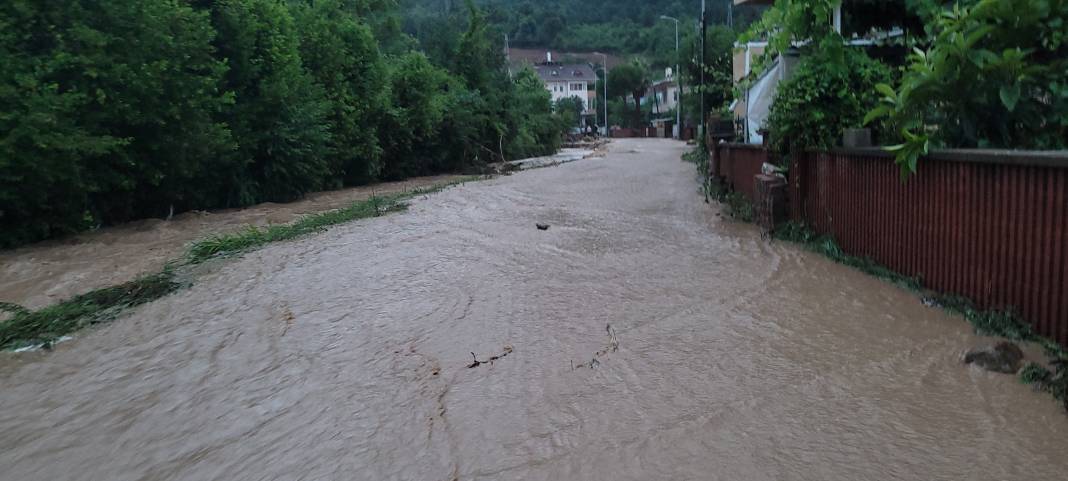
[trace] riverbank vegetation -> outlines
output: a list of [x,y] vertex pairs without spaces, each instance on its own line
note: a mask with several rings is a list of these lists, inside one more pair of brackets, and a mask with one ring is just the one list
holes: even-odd
[[394,212],[399,212],[407,209],[406,199],[439,191],[447,187],[475,179],[471,177],[439,185],[386,196],[373,196],[365,200],[355,202],[344,208],[308,215],[288,224],[274,224],[263,227],[250,226],[246,229],[238,232],[213,236],[194,242],[189,248],[184,260],[191,264],[198,264],[214,257],[232,255],[253,250],[270,243],[288,240],[323,231],[328,227],[355,220],[379,216]]
[[401,10],[394,3],[371,0],[132,0],[120,2],[10,0],[0,4],[0,249],[139,218],[165,217],[187,210],[245,206],[266,201],[287,202],[314,191],[443,172],[479,171],[489,162],[549,154],[557,149],[571,116],[555,113],[549,95],[533,72],[508,73],[500,44],[501,34],[472,3],[438,22],[447,29],[428,46],[401,31]]
[[0,349],[12,349],[39,345],[49,349],[57,340],[74,331],[113,320],[127,309],[156,300],[179,289],[182,285],[176,280],[174,268],[168,267],[160,272],[142,277],[120,285],[96,290],[35,311],[19,308],[9,320],[0,323]]

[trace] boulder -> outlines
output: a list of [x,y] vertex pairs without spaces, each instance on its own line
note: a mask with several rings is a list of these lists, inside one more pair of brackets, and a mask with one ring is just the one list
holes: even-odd
[[994,345],[981,348],[974,349],[966,353],[963,359],[965,363],[971,364],[975,364],[989,371],[1010,374],[1014,374],[1019,371],[1024,356],[1022,351],[1016,344],[1006,341],[1001,341]]

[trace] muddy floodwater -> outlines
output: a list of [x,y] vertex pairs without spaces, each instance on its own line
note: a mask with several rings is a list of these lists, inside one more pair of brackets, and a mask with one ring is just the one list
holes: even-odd
[[722,220],[698,193],[692,165],[678,160],[686,146],[667,140],[620,140],[610,146],[608,155],[461,186],[417,200],[409,212],[347,224],[296,242],[275,244],[239,259],[213,262],[192,287],[133,311],[131,315],[42,353],[0,355],[0,479],[13,480],[1010,480],[1064,479],[1068,474],[1068,417],[1048,395],[1033,392],[1014,378],[960,364],[961,352],[982,342],[962,319],[922,305],[914,295],[789,244],[766,242],[752,226]]
[[11,302],[33,309],[41,308],[79,294],[129,281],[140,275],[158,271],[167,262],[179,257],[188,243],[211,235],[232,232],[252,225],[259,226],[292,222],[302,215],[349,206],[354,201],[367,199],[372,195],[389,195],[453,181],[460,176],[431,176],[367,186],[311,194],[302,200],[286,204],[266,203],[242,209],[233,209],[208,212],[196,211],[179,214],[170,219],[147,219],[85,233],[60,240],[44,242],[18,249],[0,252],[0,301]]

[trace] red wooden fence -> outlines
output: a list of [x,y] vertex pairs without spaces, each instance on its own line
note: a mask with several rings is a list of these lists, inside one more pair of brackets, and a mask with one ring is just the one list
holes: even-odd
[[743,193],[750,202],[756,202],[754,176],[761,173],[762,165],[769,160],[768,152],[763,146],[746,144],[729,144],[725,143],[717,145],[712,154],[710,165],[711,174],[720,177],[728,188]]
[[[918,172],[903,182],[892,158],[880,149],[841,149],[797,155],[790,170],[789,202],[792,219],[808,224],[818,233],[831,235],[846,253],[872,259],[900,273],[921,278],[925,286],[940,292],[959,294],[972,299],[983,308],[1016,309],[1038,332],[1068,344],[1068,152],[1043,152],[956,150],[936,152],[920,161]],[[755,162],[753,150],[721,145],[717,150],[719,175],[730,176],[740,192],[753,187],[741,178]]]

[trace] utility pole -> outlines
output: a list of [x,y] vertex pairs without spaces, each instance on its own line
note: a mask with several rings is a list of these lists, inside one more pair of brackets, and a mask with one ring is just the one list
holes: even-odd
[[604,110],[605,132],[605,137],[610,137],[610,126],[608,118],[608,81],[609,71],[607,65],[607,55],[602,53],[598,53],[603,58],[604,82]]
[[506,58],[506,66],[509,78],[510,80],[512,77],[511,65],[510,54],[510,50],[509,37],[506,32],[504,35],[504,46]]
[[702,0],[701,5],[701,16],[700,20],[701,28],[701,48],[700,71],[700,87],[699,91],[701,108],[701,117],[699,123],[699,133],[704,139],[705,131],[706,114],[705,97],[705,78],[706,40],[707,26],[706,1]]
[[675,28],[676,70],[675,74],[677,86],[677,98],[675,99],[677,116],[676,123],[677,134],[675,138],[682,139],[682,134],[681,114],[682,108],[682,94],[681,71],[679,67],[679,57],[680,53],[679,46],[679,19],[663,15],[662,15],[660,19],[670,20],[674,22]]

